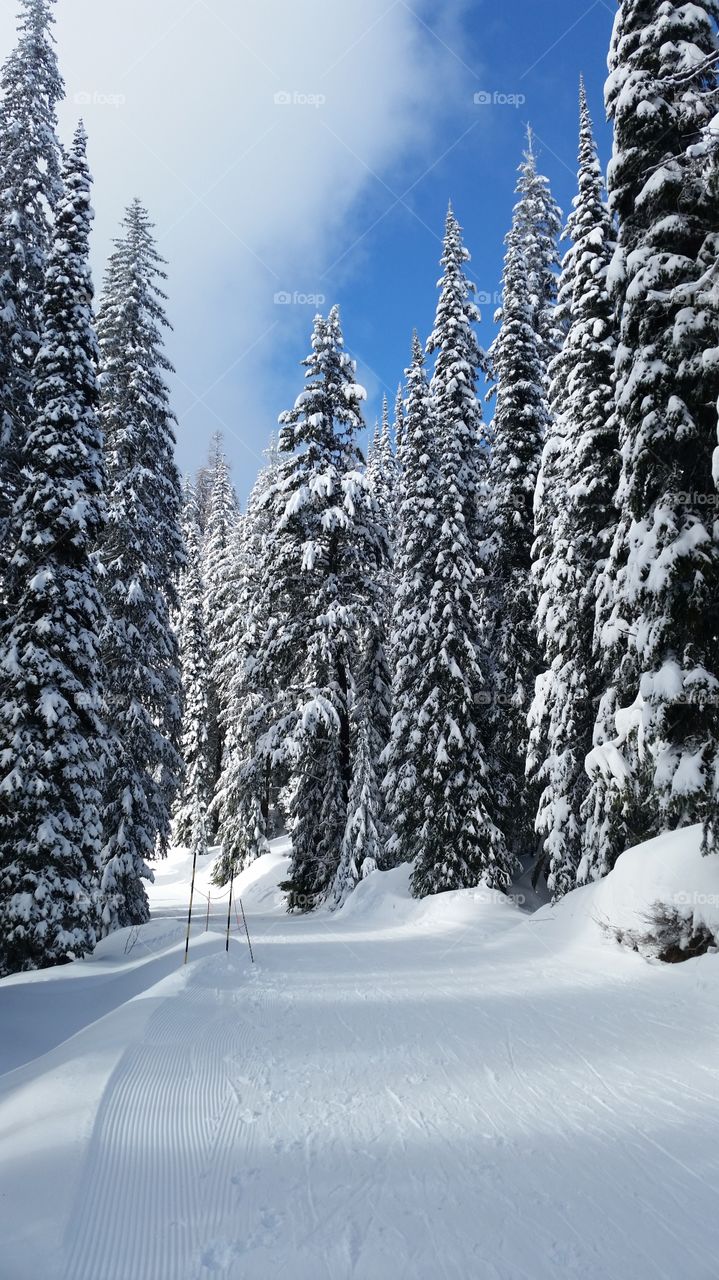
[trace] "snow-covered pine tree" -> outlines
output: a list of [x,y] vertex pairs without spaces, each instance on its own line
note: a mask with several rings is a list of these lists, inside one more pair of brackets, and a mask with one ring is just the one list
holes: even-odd
[[369,705],[361,711],[370,726],[369,733],[374,745],[374,769],[378,768],[379,756],[389,740],[391,708],[391,674],[388,654],[392,607],[395,590],[395,582],[393,565],[395,536],[397,491],[397,465],[392,443],[387,396],[383,400],[381,424],[377,424],[366,470],[367,480],[377,508],[377,518],[388,546],[388,554],[376,580],[376,597],[378,609],[378,626],[371,627],[364,641],[365,656],[362,665],[373,673],[367,676]]
[[716,268],[719,222],[716,201],[690,155],[716,110],[717,0],[702,0],[690,5],[673,1],[622,0],[615,20],[605,98],[614,127],[614,148],[608,176],[609,204],[618,221],[618,244],[610,276],[619,325],[616,371],[616,405],[621,455],[618,501],[620,519],[599,596],[598,623],[603,660],[611,675],[598,726],[598,737],[608,735],[608,712],[614,713],[614,737],[597,745],[591,756],[593,822],[588,825],[581,879],[597,878],[610,869],[627,841],[643,840],[661,830],[703,820],[708,850],[718,849],[719,784],[716,765],[719,741],[719,550],[714,525],[718,475],[711,472],[716,445],[719,386],[719,296],[706,286]]
[[[488,462],[487,436],[476,394],[478,375],[488,371],[487,357],[478,344],[472,325],[479,321],[480,315],[473,298],[475,287],[467,278],[464,268],[471,256],[462,241],[461,230],[450,205],[447,213],[442,260],[443,274],[438,284],[440,291],[433,332],[427,343],[428,354],[435,353],[436,363],[431,388],[434,399],[445,397],[443,414],[449,414],[456,440],[458,472],[456,478],[462,500],[462,511],[470,542],[480,544],[482,526],[480,503]],[[438,418],[438,429],[442,439],[444,427]]]
[[98,898],[102,789],[107,740],[103,718],[102,671],[97,637],[103,616],[93,549],[104,521],[101,433],[97,409],[96,350],[88,253],[92,213],[84,131],[80,125],[66,159],[53,243],[47,260],[41,320],[41,343],[33,369],[35,417],[22,455],[22,489],[12,521],[18,535],[9,560],[8,592],[9,618],[0,635],[0,659],[3,689],[0,717],[0,975],[64,962],[93,949],[99,928]]
[[226,740],[231,732],[244,679],[240,670],[245,646],[249,644],[248,655],[253,656],[261,629],[260,615],[263,598],[263,575],[265,564],[265,545],[271,530],[271,517],[266,507],[265,500],[278,475],[280,464],[277,436],[273,432],[267,447],[263,452],[263,462],[250,492],[244,515],[238,514],[231,532],[226,617],[226,634],[218,680],[226,692],[227,705],[223,712],[222,728]]
[[204,541],[208,521],[216,468],[218,462],[224,453],[223,434],[220,430],[213,432],[207,462],[198,468],[194,480],[194,487],[197,509],[199,530]]
[[207,813],[212,799],[212,776],[209,746],[208,697],[209,675],[209,657],[205,628],[204,589],[201,574],[200,538],[196,498],[192,484],[188,479],[183,492],[182,527],[185,552],[185,563],[179,579],[179,608],[177,627],[183,696],[181,750],[184,769],[182,783],[176,799],[173,821],[174,842],[192,849],[197,842],[194,826],[199,814],[202,823],[203,838],[206,838]]
[[495,888],[507,888],[512,865],[502,835],[492,820],[494,807],[479,699],[488,686],[478,596],[481,574],[480,559],[478,494],[486,463],[481,411],[476,394],[478,371],[484,363],[472,325],[479,317],[463,267],[470,257],[462,241],[461,229],[450,206],[446,220],[439,299],[428,351],[437,352],[431,390],[439,453],[437,472],[437,516],[432,579],[421,625],[425,635],[418,681],[419,714],[414,731],[421,737],[417,802],[424,820],[416,835],[412,890],[416,896],[485,883]]
[[[383,419],[380,446],[384,479],[384,487],[386,495],[386,512],[380,512],[387,529],[392,557],[396,533],[396,516],[398,496],[398,473],[396,447],[396,438],[393,446],[392,431],[390,424],[388,406],[385,398],[383,409]],[[390,571],[388,583],[389,589],[393,591],[393,575]]]
[[106,787],[104,821],[105,842],[102,887],[106,930],[143,922],[149,917],[143,880],[153,877],[146,862],[164,854],[170,832],[170,815],[182,772],[178,747],[181,724],[181,697],[178,646],[170,615],[177,609],[177,582],[184,560],[180,515],[182,497],[180,479],[174,458],[174,420],[164,375],[172,369],[163,347],[165,266],[156,249],[150,217],[137,199],[130,205],[108,266],[98,324],[101,358],[101,412],[104,429],[108,495],[108,522],[100,550],[104,568],[103,588],[108,620],[103,636],[109,712],[116,742]]
[[264,499],[277,477],[280,462],[274,437],[265,453],[265,463],[252,488],[243,519],[235,524],[233,580],[238,590],[229,615],[226,651],[229,667],[223,674],[229,696],[223,721],[224,751],[213,807],[217,822],[217,839],[221,852],[212,877],[220,887],[267,850],[272,760],[262,741],[271,720],[271,692],[266,685],[264,668],[257,653],[267,624],[264,576],[266,568],[272,564],[264,549],[271,530],[271,517]]
[[267,630],[261,641],[261,664],[275,701],[269,738],[276,760],[285,759],[292,774],[286,797],[293,842],[293,856],[287,888],[289,909],[311,907],[329,893],[338,865],[346,824],[347,797],[354,765],[350,715],[358,645],[368,626],[379,626],[377,579],[387,556],[386,539],[366,477],[357,435],[363,428],[360,404],[366,393],[355,383],[355,366],[344,347],[337,307],[327,319],[315,318],[311,353],[304,362],[307,382],[293,409],[281,415],[280,453],[284,460],[266,501],[272,516],[272,532],[267,549],[270,567],[265,576]]
[[542,358],[546,370],[560,350],[566,330],[556,306],[560,263],[558,243],[562,228],[562,213],[552,195],[548,178],[538,171],[532,128],[527,128],[527,152],[520,168],[517,188],[518,202],[515,216],[523,232],[529,271],[528,278],[534,313],[534,326],[542,344]]
[[10,555],[19,535],[6,527],[21,486],[20,463],[28,430],[33,422],[31,388],[34,361],[39,345],[46,259],[51,239],[52,214],[61,192],[61,150],[56,130],[56,108],[64,93],[52,33],[54,0],[20,0],[18,43],[0,71],[0,569],[5,542]]
[[357,611],[359,627],[364,627],[357,637],[353,666],[353,689],[350,704],[351,762],[346,826],[331,894],[334,905],[341,905],[359,881],[379,866],[385,866],[382,854],[386,841],[384,821],[384,799],[381,786],[383,752],[390,738],[392,705],[390,664],[387,657],[388,635],[392,601],[390,534],[378,505],[372,515],[377,525],[371,538],[386,549],[384,560],[364,583],[364,592]]
[[372,437],[368,444],[366,462],[366,473],[374,490],[375,482],[375,469],[379,464],[380,438],[380,424],[378,418],[375,421]]
[[394,505],[396,493],[396,469],[395,456],[392,442],[388,403],[385,395],[383,399],[381,424],[377,422],[367,466],[367,473],[371,488],[375,498],[381,520],[388,530],[392,530]]
[[425,360],[421,342],[414,333],[411,364],[407,371],[407,396],[399,452],[399,485],[398,530],[395,558],[396,590],[392,613],[390,641],[393,660],[391,732],[383,755],[387,834],[383,865],[390,866],[413,861],[417,850],[417,834],[425,818],[427,798],[420,789],[420,764],[423,759],[423,734],[419,728],[425,691],[422,681],[427,622],[427,611],[435,574],[435,543],[438,527],[439,456],[435,416],[425,370]]
[[395,586],[393,561],[396,531],[397,465],[392,442],[388,403],[384,396],[381,427],[378,443],[378,471],[380,479],[373,493],[363,495],[366,512],[357,511],[360,521],[369,518],[371,528],[358,530],[359,541],[364,540],[377,557],[376,565],[363,580],[357,626],[355,694],[351,704],[352,763],[349,788],[347,825],[332,893],[335,904],[346,899],[356,883],[379,865],[379,851],[384,845],[384,799],[381,789],[381,756],[390,738],[392,677],[389,656],[389,635]]
[[540,664],[536,625],[536,591],[531,572],[534,498],[544,439],[549,423],[547,359],[557,351],[558,329],[553,313],[560,215],[545,178],[539,174],[531,144],[520,166],[516,205],[506,243],[500,330],[489,352],[495,384],[495,408],[492,429],[492,455],[484,557],[489,581],[483,599],[483,634],[489,638],[494,668],[491,705],[493,782],[499,823],[513,855],[526,855],[533,848],[537,790],[525,781],[528,736],[527,717]]
[[217,434],[214,439],[210,465],[209,503],[207,510],[203,543],[202,572],[204,579],[206,631],[209,648],[211,676],[209,698],[210,747],[213,787],[217,784],[222,766],[224,730],[223,726],[229,703],[228,678],[233,670],[231,652],[228,648],[229,618],[238,589],[234,568],[238,565],[236,552],[240,514],[221,435]]
[[403,442],[404,420],[405,415],[404,404],[404,389],[401,381],[398,385],[395,401],[393,430],[394,429],[395,454],[396,464],[398,467]]
[[332,904],[338,908],[344,903],[358,883],[383,864],[385,838],[382,818],[384,807],[378,774],[381,751],[384,744],[377,741],[375,684],[376,678],[376,638],[371,632],[366,638],[364,660],[360,662],[352,708],[353,748],[352,774],[349,789],[346,825],[331,895]]
[[369,737],[376,774],[381,778],[380,759],[390,737],[392,710],[392,667],[388,656],[392,598],[388,591],[388,575],[390,567],[389,533],[378,517],[376,526],[384,544],[388,549],[384,567],[377,572],[376,583],[370,583],[365,605],[368,616],[365,633],[361,646],[361,668],[364,672],[367,686],[365,717],[369,725]]
[[602,673],[593,650],[597,576],[610,548],[615,522],[613,500],[618,474],[617,432],[613,411],[613,369],[615,345],[612,309],[607,290],[607,275],[614,248],[614,233],[603,191],[603,183],[583,81],[580,86],[580,125],[578,191],[565,233],[572,243],[563,261],[559,293],[559,319],[569,324],[563,347],[550,366],[550,402],[552,421],[543,452],[535,503],[534,573],[538,592],[537,626],[546,670],[538,678],[530,716],[528,774],[542,788],[535,827],[543,842],[548,885],[555,900],[574,887],[581,855],[582,805],[589,787],[584,762],[592,747],[595,715],[602,690]]

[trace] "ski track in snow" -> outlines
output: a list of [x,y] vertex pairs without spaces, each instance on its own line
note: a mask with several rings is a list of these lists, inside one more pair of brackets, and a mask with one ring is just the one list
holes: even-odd
[[266,1000],[238,995],[235,985],[239,972],[222,959],[218,968],[216,959],[193,966],[182,999],[167,997],[150,1020],[141,1044],[129,1048],[114,1071],[99,1110],[76,1210],[69,1226],[65,1280],[123,1280],[130,1276],[175,1277],[228,1274],[235,1247],[203,1246],[225,1217],[236,1219],[243,1177],[254,1145],[254,1126],[266,1104],[266,1068],[257,1058],[255,1046]]
[[[259,964],[250,969],[243,943],[201,958],[145,995],[157,1005],[116,1062],[97,1110],[56,1265],[49,1257],[46,1275],[63,1280],[680,1280],[716,1280],[719,1275],[719,1084],[716,992],[703,969],[694,970],[703,1005],[683,999],[676,974],[613,951],[608,973],[601,973],[603,952],[578,949],[569,960],[549,951],[540,931],[488,913],[473,927],[398,928],[320,915],[302,920],[254,912],[250,921]],[[32,1272],[4,1272],[1,1280],[31,1280]]]

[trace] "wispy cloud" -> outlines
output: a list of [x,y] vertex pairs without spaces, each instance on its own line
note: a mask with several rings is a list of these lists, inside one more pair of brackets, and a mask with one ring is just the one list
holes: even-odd
[[[250,461],[273,426],[279,380],[296,387],[295,355],[300,331],[308,332],[317,296],[331,303],[336,282],[359,268],[363,233],[393,200],[385,185],[395,166],[415,158],[415,168],[388,185],[400,192],[441,153],[448,140],[433,133],[463,72],[451,27],[461,1],[445,6],[441,30],[427,8],[397,0],[306,0],[300,5],[281,0],[152,0],[127,0],[112,6],[89,0],[57,0],[57,36],[69,96],[61,118],[65,134],[81,113],[90,132],[90,155],[96,179],[96,263],[99,273],[125,204],[136,193],[146,202],[157,224],[162,250],[170,263],[170,311],[176,329],[170,346],[180,376],[176,386],[181,462],[194,465],[219,422],[243,443],[234,452],[244,485],[250,477]],[[13,39],[13,16],[0,14],[0,50],[9,49]]]

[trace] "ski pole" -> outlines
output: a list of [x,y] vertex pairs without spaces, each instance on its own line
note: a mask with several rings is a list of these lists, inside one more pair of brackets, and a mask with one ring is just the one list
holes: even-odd
[[254,957],[247,922],[241,897],[240,896],[239,903],[247,939],[251,961],[254,965]]
[[193,856],[193,861],[189,904],[185,948],[183,965],[187,963],[188,959],[191,925],[195,881],[197,857],[197,842],[193,841],[195,845]]
[[234,873],[230,877],[230,885],[228,903],[227,928],[226,935],[226,952],[229,952],[230,929],[231,925],[231,919],[232,897]]

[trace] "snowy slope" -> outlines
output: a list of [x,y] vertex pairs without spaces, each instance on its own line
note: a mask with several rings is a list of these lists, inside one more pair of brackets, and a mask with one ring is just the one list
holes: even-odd
[[[466,891],[414,903],[408,896],[406,868],[368,878],[340,914],[288,919],[276,888],[287,864],[280,846],[239,881],[257,954],[254,968],[235,924],[229,956],[221,934],[227,899],[212,910],[210,932],[199,918],[188,967],[180,965],[189,860],[179,853],[163,865],[152,895],[156,918],[133,942],[125,932],[106,941],[88,962],[0,982],[3,1065],[25,1062],[0,1078],[0,1280],[475,1280],[715,1280],[719,1272],[719,957],[711,954],[674,967],[644,960],[606,940],[599,919],[626,907],[624,895],[653,850],[632,851],[607,881],[529,916],[492,892]],[[683,833],[652,852],[657,881],[674,894],[678,878],[704,875],[700,894],[719,893],[719,867],[696,863],[696,834]]]

